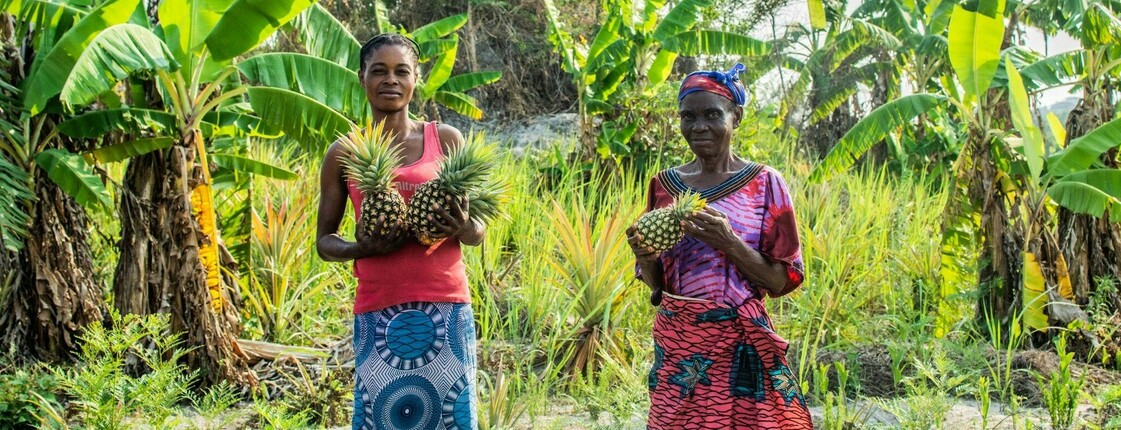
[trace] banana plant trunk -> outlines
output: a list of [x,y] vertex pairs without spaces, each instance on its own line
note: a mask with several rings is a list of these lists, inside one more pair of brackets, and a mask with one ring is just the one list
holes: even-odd
[[88,238],[87,219],[84,209],[50,180],[42,170],[38,170],[34,178],[36,197],[33,207],[30,233],[21,252],[8,254],[1,263],[0,285],[9,283],[8,294],[0,318],[0,337],[4,338],[4,346],[14,345],[17,349],[41,360],[64,361],[71,359],[78,350],[78,338],[86,325],[102,321],[106,307],[101,284],[94,274]]
[[[1069,265],[1071,281],[1076,301],[1080,305],[1086,305],[1098,289],[1098,279],[1111,279],[1115,283],[1121,281],[1121,225],[1109,221],[1108,216],[1100,218],[1077,214],[1060,207],[1058,215],[1059,221],[1059,240],[1064,254]],[[1069,115],[1066,126],[1068,143],[1112,119],[1113,107],[1106,94],[1092,94],[1086,94]],[[1107,168],[1119,168],[1117,148],[1104,153],[1101,160]],[[1121,295],[1114,293],[1102,298],[1110,305],[1109,313],[1121,310]]]
[[212,227],[213,218],[196,217],[197,205],[192,205],[192,192],[201,184],[209,184],[200,164],[195,164],[198,133],[187,133],[180,143],[168,149],[133,158],[126,172],[124,193],[120,204],[122,224],[120,255],[114,287],[115,305],[121,313],[146,314],[165,313],[171,316],[172,331],[184,333],[185,346],[193,348],[187,355],[187,365],[194,369],[201,369],[204,382],[212,383],[224,380],[239,384],[255,385],[256,379],[248,368],[247,358],[237,345],[240,324],[228,290],[222,286],[213,251],[217,246],[215,234],[204,231],[207,223]]
[[[859,120],[862,114],[852,101],[847,101],[827,117],[809,126],[803,134],[800,147],[809,149],[816,157],[823,158],[833,147]],[[872,157],[873,160],[882,160],[875,151],[869,151],[867,156],[861,158]],[[815,105],[816,101],[811,101],[811,106]],[[885,146],[877,143],[876,147]]]
[[1019,205],[1015,198],[1005,193],[1001,185],[999,172],[992,154],[993,146],[1001,143],[986,141],[983,132],[973,129],[969,139],[976,148],[974,152],[976,169],[969,188],[970,196],[980,213],[981,259],[978,276],[979,293],[975,319],[980,327],[987,327],[986,319],[991,317],[1005,325],[1009,323],[1016,312],[1021,284],[1021,253],[1023,249],[1023,229],[1018,215]]
[[[1002,172],[998,164],[997,154],[1007,150],[1003,141],[992,138],[985,130],[971,126],[968,139],[969,145],[973,145],[972,151],[974,170],[969,189],[970,197],[980,213],[981,261],[978,271],[979,292],[975,318],[978,327],[988,329],[987,319],[991,318],[1000,323],[1001,330],[1008,330],[1022,305],[1023,269],[1023,254],[1027,230],[1020,211],[1025,210],[1020,185],[1014,185],[1017,189],[1008,194],[1002,179],[1016,183],[1016,177]],[[1009,102],[995,90],[990,90],[988,94],[989,104],[978,109],[987,119],[989,128],[1010,129],[1012,124]]]

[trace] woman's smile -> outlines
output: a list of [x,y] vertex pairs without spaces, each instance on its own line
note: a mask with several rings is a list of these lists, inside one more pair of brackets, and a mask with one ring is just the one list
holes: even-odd
[[383,89],[378,92],[378,95],[384,98],[393,99],[397,99],[403,97],[403,93],[397,89]]

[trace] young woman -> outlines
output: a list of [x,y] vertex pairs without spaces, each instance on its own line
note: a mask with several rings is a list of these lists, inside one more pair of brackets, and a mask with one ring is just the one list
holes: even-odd
[[794,290],[803,280],[803,268],[792,202],[787,187],[779,173],[768,167],[739,157],[731,148],[732,137],[742,118],[745,90],[737,78],[744,66],[738,65],[729,72],[701,71],[687,75],[679,91],[680,132],[696,157],[691,162],[661,172],[651,180],[647,198],[647,211],[670,205],[675,198],[689,191],[700,193],[709,206],[682,221],[687,236],[673,248],[660,255],[640,245],[634,226],[628,232],[628,239],[638,262],[639,277],[654,290],[652,302],[660,306],[654,321],[655,360],[648,379],[652,402],[647,425],[651,429],[812,429],[812,423],[797,382],[786,360],[787,342],[777,335],[763,304],[764,296],[778,297]]
[[[362,218],[360,211],[363,195],[345,177],[338,158],[346,152],[337,141],[328,150],[322,164],[316,250],[327,261],[354,261],[354,273],[358,282],[354,305],[355,389],[353,429],[476,429],[477,423],[475,407],[475,334],[469,291],[460,245],[475,246],[482,242],[485,228],[469,219],[466,200],[452,201],[438,212],[437,226],[447,239],[435,247],[422,246],[399,224],[386,237],[371,237],[358,233],[354,242],[343,238],[338,231],[349,198],[360,222],[385,223],[384,217]],[[377,35],[362,47],[359,75],[376,122],[385,122],[385,131],[395,136],[392,145],[401,150],[404,163],[395,170],[397,188],[407,203],[419,185],[435,177],[441,157],[464,143],[462,134],[452,126],[410,120],[408,109],[417,80],[419,53],[415,42],[401,35]]]

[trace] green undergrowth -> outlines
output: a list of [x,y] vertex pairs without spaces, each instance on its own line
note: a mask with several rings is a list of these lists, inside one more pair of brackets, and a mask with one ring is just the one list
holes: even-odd
[[[791,342],[789,357],[821,428],[876,427],[877,417],[890,416],[902,428],[944,428],[946,412],[957,403],[971,402],[982,417],[1029,407],[1010,388],[1017,372],[1006,364],[1023,339],[987,340],[971,327],[973,298],[969,286],[940,283],[940,221],[946,202],[946,191],[931,178],[874,168],[856,169],[819,184],[807,183],[812,164],[797,148],[749,116],[736,143],[739,154],[777,169],[789,184],[796,208],[807,277],[799,291],[767,302],[779,333]],[[645,378],[652,359],[651,326],[654,314],[647,287],[634,279],[633,261],[623,233],[644,208],[648,175],[685,158],[682,150],[644,168],[615,164],[593,167],[564,164],[549,152],[501,156],[496,173],[510,185],[504,206],[507,217],[489,226],[484,244],[464,250],[477,326],[481,428],[641,428],[648,406]],[[185,351],[174,336],[154,336],[167,330],[164,319],[124,317],[110,329],[91,328],[79,363],[72,367],[6,366],[1,369],[0,410],[10,422],[69,428],[290,428],[346,426],[350,404],[350,372],[290,374],[297,388],[273,400],[223,387],[200,392],[194,385],[196,375],[174,360]],[[217,201],[226,239],[241,265],[236,275],[242,306],[243,337],[293,345],[327,347],[349,340],[354,283],[349,264],[322,262],[314,248],[319,160],[263,145],[254,147],[252,157],[292,168],[300,177],[290,182],[254,177],[221,191]],[[1039,379],[1040,388],[1051,391],[1055,421],[1090,428],[1119,428],[1117,420],[1070,414],[1070,404],[1092,404],[1102,417],[1114,417],[1121,401],[1116,388],[1092,390],[1073,375]],[[1027,428],[1050,419],[1015,419],[1014,428]],[[96,251],[98,266],[110,265],[111,253]],[[346,235],[354,229],[349,214],[341,227]]]

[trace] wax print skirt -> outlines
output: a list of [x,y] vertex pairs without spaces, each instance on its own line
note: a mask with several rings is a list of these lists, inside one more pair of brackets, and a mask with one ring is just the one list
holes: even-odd
[[413,302],[356,315],[354,323],[355,369],[356,380],[354,406],[353,429],[388,430],[477,429],[475,380],[476,374],[476,354],[474,322],[470,304]]
[[666,294],[657,312],[654,325],[655,359],[647,380],[652,398],[647,428],[654,429],[812,429],[812,422],[796,379],[786,360],[787,342],[776,334],[761,300],[752,297],[737,309],[705,300],[692,300]]

